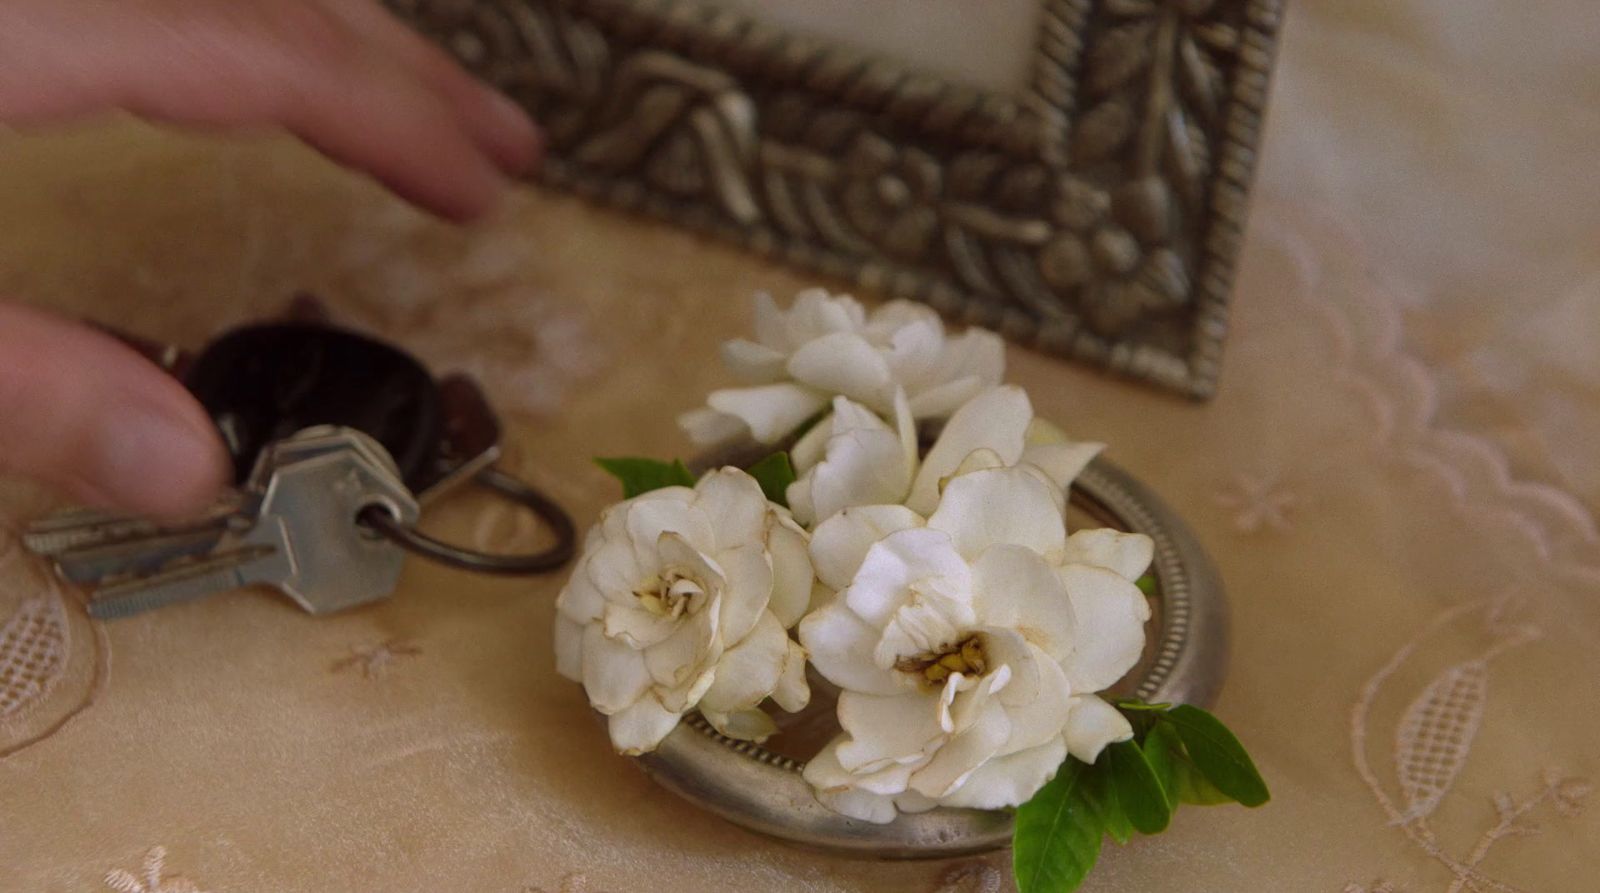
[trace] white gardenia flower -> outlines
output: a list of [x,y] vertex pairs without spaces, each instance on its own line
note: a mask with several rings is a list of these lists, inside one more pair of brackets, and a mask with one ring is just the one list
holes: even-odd
[[806,611],[814,579],[804,531],[764,496],[757,481],[738,469],[727,468],[703,476],[694,487],[660,488],[608,508],[588,534],[580,561],[557,602],[555,640],[558,671],[583,685],[594,708],[608,716],[612,744],[623,754],[652,751],[688,711],[697,708],[723,735],[758,741],[775,731],[773,720],[757,707],[769,696],[785,710],[796,711],[809,702],[804,650],[785,633]]
[[903,300],[888,302],[869,313],[850,295],[834,296],[819,288],[800,291],[789,310],[780,310],[769,294],[756,296],[756,340],[734,339],[723,345],[723,362],[745,386],[712,391],[705,407],[684,414],[678,421],[698,444],[716,444],[748,435],[763,443],[776,443],[828,406],[833,396],[842,395],[885,416],[893,413],[896,390],[903,390],[914,419],[942,419],[983,389],[999,384],[1004,372],[1004,344],[996,333],[974,328],[959,335],[947,335],[938,314],[925,305]]
[[957,408],[924,458],[919,458],[915,426],[906,398],[897,394],[891,414],[893,426],[868,408],[836,396],[832,414],[804,436],[791,452],[799,476],[785,494],[797,520],[809,526],[853,505],[904,504],[922,516],[934,511],[943,482],[958,473],[985,467],[1023,466],[1054,484],[1062,499],[1075,476],[1103,449],[1103,443],[1069,442],[1053,426],[1035,417],[1027,394],[1014,384],[987,389]]
[[1027,468],[983,468],[951,478],[931,518],[896,505],[857,506],[828,518],[815,529],[810,550],[820,583],[838,594],[800,622],[799,635],[819,673],[841,688],[837,715],[844,731],[805,768],[805,776],[828,807],[864,821],[889,822],[900,811],[918,811],[941,805],[992,809],[1020,805],[1049,780],[1068,753],[1091,763],[1106,744],[1132,736],[1127,720],[1094,693],[1114,683],[1138,661],[1149,604],[1133,582],[1151,560],[1152,542],[1142,535],[1096,530],[1067,535],[1053,485]]

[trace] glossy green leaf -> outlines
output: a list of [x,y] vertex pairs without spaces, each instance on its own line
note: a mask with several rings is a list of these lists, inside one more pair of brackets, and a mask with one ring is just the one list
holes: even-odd
[[1158,585],[1158,581],[1156,577],[1153,573],[1147,573],[1142,575],[1135,581],[1135,585],[1147,596],[1153,596],[1157,593]]
[[779,451],[771,454],[749,468],[748,472],[760,485],[768,500],[781,506],[788,507],[786,493],[789,486],[796,478],[788,453]]
[[1013,850],[1013,868],[1019,893],[1070,893],[1077,888],[1097,860],[1104,829],[1088,797],[1084,783],[1093,768],[1069,757],[1051,781],[1017,810],[1014,827]]
[[1167,723],[1157,723],[1145,738],[1142,746],[1147,758],[1169,797],[1169,802],[1196,805],[1212,805],[1234,802],[1232,798],[1218,790],[1198,769],[1188,755],[1178,734],[1176,727]]
[[1102,751],[1102,757],[1092,766],[1087,769],[1081,782],[1088,805],[1100,822],[1104,833],[1121,845],[1125,845],[1132,836],[1134,828],[1121,806],[1116,787],[1112,784],[1111,773],[1105,769],[1104,756]]
[[1138,743],[1131,741],[1113,743],[1107,746],[1096,764],[1105,763],[1105,770],[1115,790],[1121,810],[1133,828],[1144,834],[1156,834],[1166,829],[1172,816],[1173,806],[1163,785]]
[[680,459],[670,463],[646,458],[596,458],[594,463],[622,482],[624,498],[631,498],[653,490],[674,486],[694,486],[696,479]]
[[1223,794],[1248,807],[1260,806],[1271,798],[1265,783],[1248,754],[1233,733],[1210,713],[1189,705],[1180,705],[1160,715],[1160,721],[1173,726],[1194,764],[1208,781]]

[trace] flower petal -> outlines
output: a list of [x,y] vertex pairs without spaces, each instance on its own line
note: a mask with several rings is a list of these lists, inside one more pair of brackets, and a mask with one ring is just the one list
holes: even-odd
[[799,643],[786,639],[786,652],[784,664],[776,686],[773,691],[771,697],[782,709],[791,713],[801,711],[810,701],[810,690],[806,675],[807,653]]
[[748,426],[738,417],[706,407],[699,407],[678,415],[677,423],[696,445],[703,446],[717,445],[738,439],[748,433]]
[[1072,698],[1073,705],[1068,716],[1065,732],[1065,739],[1068,750],[1073,756],[1086,763],[1092,764],[1106,744],[1131,739],[1133,732],[1128,720],[1115,708],[1098,697],[1091,695],[1080,695]]
[[739,381],[749,384],[764,384],[782,380],[785,374],[786,353],[768,345],[743,339],[733,339],[722,343],[721,354],[723,363]]
[[897,814],[893,798],[859,789],[853,786],[854,778],[839,765],[836,752],[843,735],[829,744],[806,764],[802,775],[813,787],[818,800],[830,809],[852,818],[877,824],[885,824],[894,820]]
[[999,454],[1007,465],[1015,464],[1023,452],[1024,435],[1033,416],[1031,405],[1025,392],[1017,386],[1002,386],[984,392],[966,403],[953,414],[925,458],[913,484],[907,505],[925,516],[933,511],[939,500],[939,482],[954,472],[964,458],[976,449],[988,448]]
[[770,506],[758,482],[744,471],[729,466],[703,475],[694,487],[695,497],[693,505],[703,518],[713,519],[710,540],[690,540],[707,548],[713,543],[718,551],[742,545],[761,542],[765,537]]
[[824,288],[810,288],[798,293],[790,308],[781,314],[790,350],[796,349],[808,342],[835,332],[857,332],[865,326],[866,314],[860,302],[848,295],[831,295]]
[[925,305],[911,305],[909,313],[895,313],[900,318],[879,315],[888,305],[873,314],[868,323],[868,336],[877,344],[888,344],[886,360],[892,372],[893,380],[913,393],[921,392],[943,380],[945,371],[940,364],[945,343],[944,327],[936,313],[920,314],[919,310],[931,310]]
[[773,583],[768,608],[785,629],[792,628],[804,615],[807,610],[815,577],[805,534],[797,525],[785,518],[776,518],[768,534],[767,547],[771,560]]
[[1066,537],[1064,521],[1048,485],[1030,473],[1015,467],[977,471],[951,480],[928,522],[928,527],[947,532],[957,551],[969,560],[975,560],[992,546],[999,544],[1022,546],[1033,550],[1048,560],[1058,560],[1065,547]]
[[[630,603],[635,589],[648,580],[659,568],[661,556],[652,550],[641,562],[641,553],[646,551],[625,534],[618,538],[604,540],[586,557],[579,571],[604,601],[616,603]],[[575,598],[587,595],[580,592],[575,594]]]
[[1106,448],[1104,444],[1093,442],[1065,442],[1067,443],[1037,444],[1026,446],[1019,460],[1023,464],[1039,468],[1054,485],[1064,492],[1069,488],[1072,482],[1095,457]]
[[649,688],[651,680],[641,652],[605,637],[602,628],[596,623],[583,628],[581,651],[582,680],[592,706],[603,714],[615,714],[637,701]]
[[1074,692],[1095,692],[1111,686],[1138,662],[1145,643],[1144,625],[1151,615],[1148,600],[1137,587],[1112,571],[1086,565],[1067,565],[1058,571],[1071,600],[1078,631],[1072,653],[1062,662]]
[[824,458],[827,441],[831,437],[833,429],[831,413],[822,417],[801,436],[790,450],[791,465],[797,475],[802,474]]
[[738,740],[762,742],[778,731],[777,725],[768,714],[758,709],[749,709],[728,713],[723,713],[706,709],[702,701],[701,713],[714,729],[724,736]]
[[665,709],[655,697],[647,696],[641,698],[626,709],[611,716],[608,723],[608,729],[613,746],[620,753],[626,755],[637,755],[655,750],[660,743],[677,725],[682,714]]
[[921,516],[900,505],[868,505],[848,508],[822,521],[813,532],[810,545],[810,555],[818,577],[824,585],[836,591],[847,588],[872,546],[892,533],[921,526],[924,522]]
[[881,668],[872,662],[872,652],[877,639],[877,631],[848,608],[841,597],[836,597],[833,601],[812,612],[801,621],[798,630],[800,641],[810,656],[812,664],[824,678],[843,689],[869,694],[890,696],[902,693],[907,685],[894,670]]
[[912,472],[904,454],[900,435],[881,419],[865,407],[840,397],[835,399],[832,414],[833,434],[828,441],[824,459],[801,475],[788,489],[789,502],[797,520],[808,525],[829,517],[845,508],[856,505],[899,503],[905,497]]
[[[560,615],[576,623],[586,623],[599,619],[603,614],[606,607],[606,601],[587,573],[581,572],[573,574],[557,598],[556,606]],[[632,560],[631,550],[628,550],[630,564]]]
[[939,651],[945,647],[963,639],[976,622],[970,588],[947,578],[933,578],[916,581],[911,588],[912,597],[888,619],[873,653],[873,659],[881,667],[892,667],[901,659]]
[[1012,629],[1058,662],[1072,651],[1077,629],[1083,629],[1085,635],[1093,635],[1096,631],[1075,621],[1073,603],[1060,576],[1037,552],[1022,546],[996,545],[986,549],[973,566],[976,613],[984,626]]
[[917,419],[937,419],[946,418],[990,387],[975,376],[967,376],[952,379],[918,391],[910,397],[909,407]]
[[642,650],[663,641],[677,629],[678,621],[673,617],[656,614],[637,605],[631,606],[612,604],[606,607],[602,624],[604,635],[636,650]]
[[[996,452],[986,447],[977,449],[967,455],[950,476],[951,479],[978,471],[1007,467],[1004,459]],[[941,494],[949,479],[940,482],[940,490]]]
[[556,664],[558,673],[575,682],[582,682],[582,641],[585,627],[559,614],[555,618],[553,633]]
[[884,356],[861,336],[852,332],[835,332],[812,340],[796,350],[788,359],[787,370],[794,380],[824,393],[838,394],[886,411],[893,386],[890,370]]
[[726,585],[722,595],[719,636],[724,642],[733,643],[742,640],[752,629],[761,615],[766,613],[773,589],[774,574],[771,559],[763,545],[757,543],[717,553],[717,563],[722,567]]
[[941,805],[981,809],[996,809],[1018,806],[1032,798],[1054,775],[1067,755],[1067,747],[1060,735],[1038,746],[989,760],[972,773],[964,784],[940,800]]
[[[1011,724],[1011,736],[1000,752],[1002,756],[1039,746],[1062,735],[1071,710],[1071,689],[1061,665],[1029,644],[1033,656],[1032,667],[1037,673],[1033,686],[1033,696],[1025,701],[1019,697],[1009,701],[1005,695],[1011,694],[1014,687],[1020,689],[1020,685],[1009,686],[1001,692],[1000,701],[1007,711]],[[1012,663],[1013,670],[1017,672],[1018,664]]]
[[941,365],[946,369],[945,375],[952,379],[969,376],[977,378],[985,387],[997,387],[1004,378],[1005,358],[1005,343],[997,333],[982,328],[971,328],[959,335],[947,339]]
[[940,803],[913,790],[908,790],[894,797],[895,806],[903,813],[916,813],[925,812],[936,808]]
[[809,418],[827,405],[827,396],[790,382],[752,387],[716,390],[709,395],[707,401],[712,409],[737,417],[747,426],[755,439],[763,443],[773,443],[787,436]]
[[837,712],[840,724],[850,738],[839,745],[837,756],[841,765],[851,773],[875,772],[893,764],[907,764],[921,761],[948,739],[938,720],[938,699],[934,695],[914,690],[890,697],[863,694],[847,690],[839,695]]
[[912,598],[911,584],[918,583],[927,588],[938,586],[952,594],[970,591],[971,571],[966,562],[955,550],[948,535],[940,531],[923,528],[912,528],[891,534],[871,546],[847,589],[842,594],[849,608],[873,626],[881,628],[887,625],[892,615]]
[[760,343],[786,353],[792,346],[789,341],[784,311],[780,309],[771,294],[765,291],[756,293],[753,297],[754,330]]
[[[671,635],[643,652],[645,666],[654,682],[664,689],[680,688],[693,684],[694,677],[707,669],[720,656],[720,646],[714,655],[711,648],[717,632],[717,612],[714,604],[707,604],[704,609],[683,618]],[[675,703],[667,703],[668,707],[677,708]],[[587,640],[584,646],[587,654],[588,646]]]
[[1010,723],[1005,710],[997,700],[990,699],[970,725],[939,748],[927,765],[912,775],[910,789],[935,799],[944,797],[964,784],[982,764],[997,754],[1010,735]]
[[771,694],[778,682],[788,655],[789,638],[770,612],[763,612],[759,621],[744,639],[726,651],[717,665],[713,682],[700,699],[702,709],[727,714],[756,707]]
[[[674,534],[686,542],[692,550],[703,551],[710,549],[716,541],[709,518],[694,506],[674,499],[647,499],[639,496],[630,507],[627,514],[627,530],[640,571],[647,574],[660,566],[660,542],[664,534]],[[609,585],[596,577],[596,582],[605,594],[610,595],[619,587]],[[690,496],[694,492],[683,488],[667,488]],[[628,585],[637,585],[640,581],[640,575],[635,575]],[[659,490],[645,496],[667,491]]]
[[1069,536],[1063,563],[1093,565],[1111,570],[1129,581],[1136,581],[1149,567],[1153,557],[1153,539],[1143,534],[1122,532],[1107,528],[1078,531]]

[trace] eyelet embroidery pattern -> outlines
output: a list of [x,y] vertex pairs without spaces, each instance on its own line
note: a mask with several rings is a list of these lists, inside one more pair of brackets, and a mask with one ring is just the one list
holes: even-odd
[[66,625],[60,603],[44,595],[36,595],[27,599],[0,627],[0,721],[28,708],[43,697],[58,681],[68,646]]
[[391,666],[403,657],[413,657],[423,653],[419,645],[400,639],[390,639],[375,645],[364,647],[352,647],[349,655],[330,664],[330,672],[337,673],[358,670],[364,678],[371,680],[386,676]]
[[[1483,831],[1474,847],[1462,858],[1451,853],[1428,821],[1449,794],[1464,766],[1481,725],[1489,689],[1489,665],[1497,656],[1539,640],[1541,630],[1509,620],[1514,603],[1501,599],[1472,602],[1443,611],[1397,651],[1366,683],[1350,715],[1350,740],[1356,770],[1393,826],[1397,826],[1416,847],[1447,869],[1452,877],[1447,893],[1486,889],[1514,893],[1520,889],[1483,874],[1479,867],[1498,842],[1516,836],[1538,833],[1538,827],[1527,820],[1528,815],[1548,803],[1562,817],[1578,816],[1592,788],[1588,781],[1549,768],[1542,774],[1538,790],[1520,800],[1501,790],[1492,799],[1498,821]],[[1423,687],[1404,710],[1398,724],[1393,748],[1394,770],[1401,790],[1398,799],[1386,790],[1368,759],[1368,729],[1377,698],[1398,671],[1439,633],[1475,615],[1482,615],[1492,641],[1477,656],[1448,666]]]
[[146,853],[138,875],[123,869],[114,869],[107,872],[103,880],[107,888],[118,893],[207,893],[193,882],[179,875],[166,876],[165,867],[167,852],[163,846],[155,846]]
[[[1521,567],[1538,568],[1541,590],[1600,584],[1600,532],[1582,502],[1558,487],[1513,478],[1506,457],[1485,438],[1437,424],[1438,386],[1427,366],[1407,352],[1399,304],[1370,275],[1332,297],[1339,273],[1324,278],[1318,256],[1363,256],[1364,250],[1335,227],[1315,219],[1280,246],[1300,267],[1304,287],[1287,290],[1302,300],[1301,310],[1330,338],[1333,357],[1327,382],[1352,392],[1366,411],[1369,423],[1353,430],[1367,434],[1373,459],[1442,489],[1449,501],[1445,505],[1466,528],[1491,533]],[[1354,768],[1388,820],[1419,851],[1448,871],[1447,893],[1521,893],[1518,887],[1484,874],[1482,864],[1496,844],[1537,829],[1526,817],[1547,805],[1562,818],[1577,815],[1592,788],[1587,780],[1546,769],[1535,792],[1519,800],[1504,791],[1492,798],[1495,818],[1462,856],[1460,842],[1447,845],[1430,820],[1449,797],[1485,721],[1491,665],[1497,658],[1540,641],[1544,631],[1513,619],[1518,599],[1505,596],[1472,600],[1442,610],[1372,675],[1359,692],[1348,717]],[[1460,634],[1469,618],[1479,618],[1488,641],[1471,657],[1448,664],[1418,689],[1397,717],[1392,753],[1398,792],[1387,790],[1370,762],[1367,739],[1378,697],[1418,655],[1443,656],[1442,633]],[[1399,893],[1394,883],[1379,881],[1370,887],[1351,882],[1345,893]]]
[[10,518],[0,518],[0,760],[49,738],[92,705],[105,688],[109,671],[109,645],[102,625],[91,622],[81,608],[69,602],[70,597],[46,566],[21,548],[20,536]]
[[1224,488],[1217,493],[1215,499],[1219,506],[1232,512],[1233,524],[1236,530],[1244,534],[1253,534],[1264,531],[1281,533],[1293,529],[1291,514],[1297,498],[1275,475],[1255,475],[1241,472]]

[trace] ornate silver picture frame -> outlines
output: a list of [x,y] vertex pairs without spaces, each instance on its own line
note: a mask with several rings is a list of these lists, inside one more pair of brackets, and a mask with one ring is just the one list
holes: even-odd
[[955,318],[993,328],[1015,340],[1205,399],[1216,388],[1233,269],[1243,225],[1283,0],[1041,0],[1031,78],[1025,89],[1010,95],[918,72],[912,66],[793,33],[694,0],[388,0],[478,74],[529,106],[548,133],[551,151],[541,176],[562,188],[732,240],[817,273],[926,302]]

